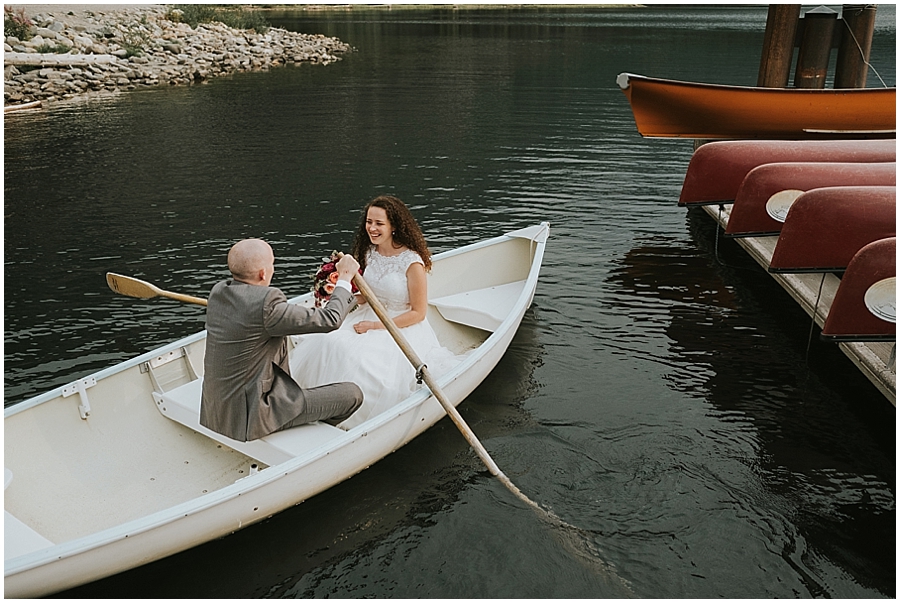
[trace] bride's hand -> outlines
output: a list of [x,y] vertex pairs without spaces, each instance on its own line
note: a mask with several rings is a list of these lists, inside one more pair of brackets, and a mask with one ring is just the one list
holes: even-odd
[[354,330],[359,334],[363,334],[370,330],[380,328],[380,323],[372,321],[361,321],[353,326]]

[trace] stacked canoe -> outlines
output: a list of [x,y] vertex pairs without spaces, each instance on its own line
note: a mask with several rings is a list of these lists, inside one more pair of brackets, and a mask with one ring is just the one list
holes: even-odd
[[696,149],[687,171],[678,205],[702,207],[724,227],[726,237],[734,238],[789,291],[821,327],[824,340],[837,342],[878,388],[895,404],[894,344],[896,336],[895,286],[896,274],[896,153],[894,140],[768,141],[712,141]]

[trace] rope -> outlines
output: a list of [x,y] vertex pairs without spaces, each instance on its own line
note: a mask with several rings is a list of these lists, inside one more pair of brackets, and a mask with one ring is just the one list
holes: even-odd
[[807,364],[809,360],[809,353],[811,345],[812,337],[816,323],[816,318],[818,311],[818,306],[823,288],[825,278],[827,273],[823,272],[814,308],[813,307],[812,319],[809,333],[807,346],[806,350]]
[[866,59],[865,54],[862,49],[855,35],[846,20],[842,19],[843,22],[847,30],[850,34],[859,51],[862,61],[874,72],[876,76],[879,80],[884,88],[888,87],[881,76],[870,62]]

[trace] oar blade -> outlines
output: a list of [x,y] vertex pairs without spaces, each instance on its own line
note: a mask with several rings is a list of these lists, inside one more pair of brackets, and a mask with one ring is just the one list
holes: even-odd
[[154,285],[138,279],[109,272],[106,276],[107,282],[111,290],[122,295],[143,299],[149,299],[157,296],[161,293]]

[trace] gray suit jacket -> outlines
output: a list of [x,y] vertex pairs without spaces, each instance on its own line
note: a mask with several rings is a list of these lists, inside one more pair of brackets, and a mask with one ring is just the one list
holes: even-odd
[[345,289],[338,287],[324,308],[312,310],[288,303],[284,294],[278,288],[252,285],[232,280],[216,284],[209,295],[207,310],[207,333],[200,421],[205,427],[239,441],[254,440],[276,431],[304,411],[305,400],[302,389],[291,379],[286,335],[332,331],[341,324],[352,304],[353,295]]

